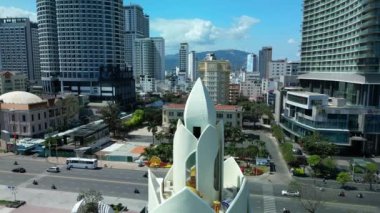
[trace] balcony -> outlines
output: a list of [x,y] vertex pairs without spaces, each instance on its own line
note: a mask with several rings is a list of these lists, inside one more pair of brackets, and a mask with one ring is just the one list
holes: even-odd
[[[322,121],[316,121],[310,120],[300,116],[298,116],[295,118],[289,117],[285,115],[283,115],[283,117],[289,120],[295,121],[302,124],[311,127],[309,128],[328,129],[345,129],[345,130],[349,129],[349,127],[347,120],[337,119],[329,119],[331,120],[320,122]],[[350,128],[352,130],[357,130],[357,128],[353,127],[353,128],[354,129]]]

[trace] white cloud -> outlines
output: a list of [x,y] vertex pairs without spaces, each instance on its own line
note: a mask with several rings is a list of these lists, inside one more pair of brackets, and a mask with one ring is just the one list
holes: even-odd
[[30,18],[31,21],[35,22],[37,21],[37,17],[36,13],[18,8],[12,7],[4,7],[0,6],[0,18],[15,17],[23,17]]
[[167,19],[159,18],[151,21],[151,29],[157,32],[160,36],[164,37],[167,49],[172,49],[173,50],[177,49],[180,42],[186,42],[190,43],[192,49],[201,50],[209,48],[213,45],[220,39],[226,40],[227,39],[239,41],[241,39],[249,37],[249,31],[253,25],[259,22],[259,20],[248,16],[242,16],[235,19],[230,28],[225,28],[219,27],[212,23],[211,21],[197,18],[191,19]]
[[292,38],[291,38],[289,39],[288,39],[287,43],[289,44],[293,44],[297,42]]
[[240,17],[235,19],[235,22],[231,28],[227,31],[230,36],[237,39],[244,38],[245,38],[248,36],[248,32],[253,25],[259,23],[260,21],[260,20],[247,16],[244,15]]

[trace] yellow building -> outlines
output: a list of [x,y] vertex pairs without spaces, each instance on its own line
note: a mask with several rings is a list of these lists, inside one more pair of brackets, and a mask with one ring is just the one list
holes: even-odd
[[209,92],[211,98],[215,104],[227,104],[229,100],[229,78],[231,70],[231,66],[228,60],[217,60],[214,54],[208,54],[204,60],[200,61],[198,65],[198,69],[199,75],[203,83],[207,88]]

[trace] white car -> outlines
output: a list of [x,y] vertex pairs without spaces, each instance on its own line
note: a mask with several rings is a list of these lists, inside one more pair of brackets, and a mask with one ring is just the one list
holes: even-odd
[[59,167],[51,167],[49,168],[45,171],[50,172],[56,173],[60,172],[60,171]]
[[281,193],[283,196],[288,196],[299,197],[300,195],[299,191],[294,191],[282,190]]

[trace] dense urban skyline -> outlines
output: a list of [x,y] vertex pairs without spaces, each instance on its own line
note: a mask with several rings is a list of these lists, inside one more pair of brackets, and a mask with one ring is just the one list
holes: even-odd
[[[133,2],[123,0],[125,5],[132,3],[141,5],[146,13],[151,17],[151,36],[161,36],[165,38],[166,44],[166,54],[177,54],[179,43],[184,42],[188,42],[192,49],[199,51],[226,49],[237,49],[249,52],[257,52],[263,46],[273,46],[273,58],[283,58],[287,57],[291,60],[299,60],[299,55],[301,12],[301,0],[292,1],[285,4],[279,0],[273,0],[270,4],[266,1],[252,0],[237,3],[229,0],[225,0],[217,1],[213,0],[205,2],[197,0],[189,2],[178,2],[174,5],[171,1],[167,0],[158,1],[144,0]],[[36,21],[36,6],[35,1],[17,0],[10,1],[0,0],[0,17],[22,16],[32,18],[30,19]],[[195,8],[194,5],[200,5]]]

